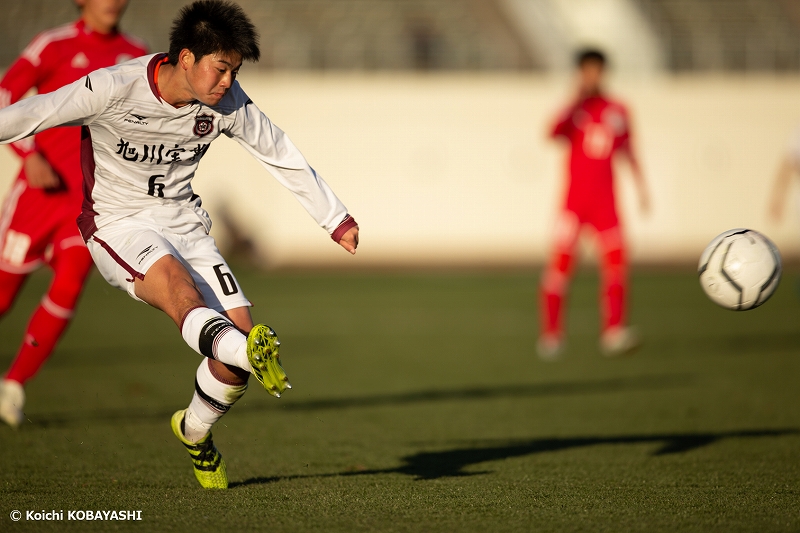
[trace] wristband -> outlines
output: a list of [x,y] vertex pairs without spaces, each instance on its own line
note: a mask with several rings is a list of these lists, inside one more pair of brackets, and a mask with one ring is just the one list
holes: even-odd
[[354,218],[353,218],[348,214],[332,233],[331,238],[337,243],[339,243],[344,235],[348,231],[352,228],[358,225]]

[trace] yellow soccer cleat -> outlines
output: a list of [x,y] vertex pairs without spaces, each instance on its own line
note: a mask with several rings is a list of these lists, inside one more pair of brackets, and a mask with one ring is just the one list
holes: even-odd
[[177,411],[172,417],[171,426],[174,434],[188,450],[193,463],[195,476],[202,487],[206,489],[228,489],[228,481],[225,462],[215,446],[210,433],[196,443],[189,442],[184,436],[181,428],[186,409]]
[[268,326],[260,324],[255,326],[250,332],[247,339],[247,354],[253,373],[257,379],[271,395],[279,398],[284,391],[292,388],[287,376],[280,363],[279,352],[280,343],[275,332]]

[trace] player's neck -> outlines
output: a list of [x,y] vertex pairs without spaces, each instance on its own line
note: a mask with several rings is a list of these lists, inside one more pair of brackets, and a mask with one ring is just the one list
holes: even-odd
[[91,31],[102,35],[109,35],[117,32],[117,24],[111,25],[105,24],[101,21],[96,19],[87,13],[84,13],[81,18],[86,28]]
[[156,79],[156,83],[161,99],[176,108],[183,107],[192,103],[196,100],[189,90],[186,87],[187,85],[181,77],[182,72],[175,66],[168,63],[163,63],[158,68]]

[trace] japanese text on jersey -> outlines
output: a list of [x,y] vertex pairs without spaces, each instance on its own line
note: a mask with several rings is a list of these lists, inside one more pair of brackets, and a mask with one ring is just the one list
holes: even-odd
[[117,154],[122,156],[124,160],[134,162],[147,162],[157,164],[168,164],[184,162],[193,162],[202,157],[208,149],[210,145],[197,143],[196,147],[187,149],[176,144],[173,148],[168,148],[163,144],[155,145],[145,145],[140,149],[135,146],[131,146],[130,142],[120,138],[120,142],[117,145],[118,149]]

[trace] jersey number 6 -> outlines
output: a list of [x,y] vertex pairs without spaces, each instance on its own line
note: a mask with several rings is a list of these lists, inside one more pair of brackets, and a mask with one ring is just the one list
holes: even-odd
[[224,295],[229,296],[238,293],[238,288],[231,273],[222,271],[221,268],[226,265],[222,264],[219,264],[212,267],[220,283],[220,285]]
[[148,181],[148,195],[163,198],[164,194],[163,189],[164,191],[165,184],[161,183],[156,183],[156,179],[165,177],[165,175],[152,175]]

